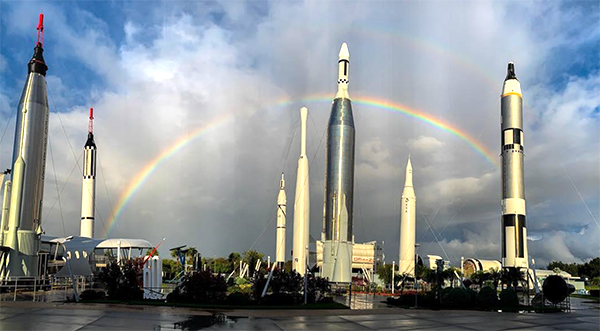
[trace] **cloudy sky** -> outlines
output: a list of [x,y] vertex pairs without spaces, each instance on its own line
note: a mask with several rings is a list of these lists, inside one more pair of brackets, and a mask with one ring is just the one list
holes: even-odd
[[[162,249],[186,244],[197,247],[204,256],[220,256],[253,248],[274,256],[276,199],[280,172],[286,173],[289,217],[287,239],[290,259],[295,174],[299,147],[299,107],[309,107],[308,149],[311,181],[311,237],[320,238],[324,181],[324,135],[332,97],[336,91],[337,55],[341,42],[347,42],[351,53],[350,94],[355,99],[356,159],[354,234],[357,241],[385,241],[386,260],[397,259],[399,242],[399,201],[404,181],[404,169],[409,152],[413,163],[418,202],[417,235],[421,254],[439,254],[457,264],[461,256],[500,259],[500,94],[508,60],[513,61],[524,92],[526,187],[530,254],[542,265],[554,260],[581,262],[600,254],[600,8],[597,1],[569,2],[456,1],[306,2],[111,1],[69,2],[0,1],[0,167],[10,168],[17,105],[35,40],[38,13],[45,12],[45,56],[49,69],[47,77],[51,115],[42,225],[48,235],[76,235],[79,231],[82,150],[86,137],[88,108],[95,107],[95,130],[99,156],[96,225],[97,236],[146,238],[153,243],[168,238]],[[471,136],[468,140],[401,112],[370,105],[360,100],[378,100],[429,116]],[[118,207],[123,207],[111,228]],[[472,145],[483,145],[483,153]]]

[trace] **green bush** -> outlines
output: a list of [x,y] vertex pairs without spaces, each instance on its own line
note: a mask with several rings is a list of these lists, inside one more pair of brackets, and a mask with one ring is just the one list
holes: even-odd
[[481,289],[477,295],[477,299],[476,299],[478,306],[484,309],[489,309],[498,305],[499,301],[498,299],[496,290],[491,287],[487,286]]
[[121,266],[115,262],[110,263],[107,267],[103,268],[98,275],[98,279],[103,285],[108,293],[108,298],[112,300],[122,300],[126,301],[139,300],[143,299],[143,292],[140,288],[141,271],[142,259],[131,260],[123,261]]
[[471,290],[467,289],[457,288],[453,288],[445,292],[446,288],[442,292],[442,301],[444,305],[449,306],[453,308],[464,308],[472,306],[475,300],[475,292]]
[[210,270],[195,272],[186,275],[179,286],[169,295],[167,297],[167,302],[181,302],[204,303],[220,303],[224,301],[227,288],[225,280],[222,276],[218,275],[214,276]]
[[500,301],[503,307],[514,307],[519,305],[519,300],[517,294],[512,288],[508,288],[501,291],[500,296]]

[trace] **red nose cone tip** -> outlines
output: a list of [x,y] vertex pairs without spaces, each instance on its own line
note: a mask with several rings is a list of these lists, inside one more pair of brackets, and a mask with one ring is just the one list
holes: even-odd
[[34,49],[34,53],[28,65],[28,73],[37,73],[45,76],[48,69],[43,56],[43,21],[44,15],[40,13],[39,20],[37,28],[38,32],[36,45]]

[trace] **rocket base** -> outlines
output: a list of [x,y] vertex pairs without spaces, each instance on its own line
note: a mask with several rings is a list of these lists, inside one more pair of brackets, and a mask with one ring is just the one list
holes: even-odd
[[352,260],[353,244],[349,242],[340,242],[328,240],[323,242],[323,271],[322,276],[333,283],[350,283],[352,280]]

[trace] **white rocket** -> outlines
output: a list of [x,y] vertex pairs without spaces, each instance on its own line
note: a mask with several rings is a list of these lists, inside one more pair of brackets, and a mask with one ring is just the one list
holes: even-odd
[[514,65],[511,61],[508,65],[507,74],[504,82],[501,99],[502,181],[502,237],[503,241],[502,260],[503,267],[528,268],[527,236],[526,225],[526,207],[524,181],[524,162],[523,101],[520,83],[517,78],[514,69]]
[[95,181],[96,175],[97,149],[94,141],[93,128],[93,108],[90,109],[88,132],[88,137],[84,149],[84,164],[82,185],[81,216],[80,236],[90,238],[94,238],[95,196],[96,185]]
[[285,190],[285,185],[284,174],[282,173],[280,184],[280,189],[277,200],[277,215],[276,250],[276,261],[275,261],[278,266],[282,266],[285,262],[285,251],[286,229],[286,208],[287,200]]
[[401,199],[400,235],[399,262],[399,272],[402,274],[406,273],[414,277],[415,273],[415,256],[416,226],[416,197],[413,186],[413,172],[411,162],[409,157],[406,168],[405,184]]
[[308,110],[305,106],[300,109],[301,123],[301,150],[298,162],[297,176],[294,209],[293,249],[293,263],[292,268],[303,276],[307,268],[308,244],[309,246],[310,206],[309,173],[309,168],[308,159],[306,153],[306,142],[307,122]]
[[38,252],[40,243],[42,207],[43,198],[49,111],[45,76],[48,69],[43,56],[43,15],[39,14],[38,37],[33,56],[28,64],[28,73],[18,108],[16,125],[12,164],[11,183],[5,186],[5,193],[10,195],[10,200],[4,199],[2,223],[7,231],[3,231],[2,250],[0,254],[0,279],[18,276],[36,276],[38,272]]

